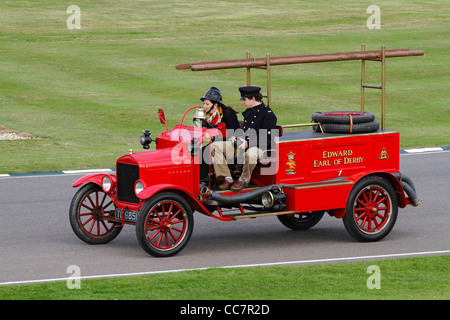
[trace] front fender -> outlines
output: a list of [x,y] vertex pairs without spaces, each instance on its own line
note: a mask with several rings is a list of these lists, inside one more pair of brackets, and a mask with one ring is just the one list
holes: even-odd
[[102,180],[104,176],[109,176],[114,183],[116,182],[116,176],[114,175],[102,173],[96,173],[94,174],[90,174],[82,177],[78,179],[74,182],[72,183],[72,187],[78,187],[84,184],[91,182],[96,184],[100,186],[102,186]]
[[146,200],[148,199],[157,193],[161,191],[168,190],[168,189],[181,191],[182,192],[188,195],[192,198],[195,198],[193,194],[187,190],[183,188],[173,184],[156,184],[158,185],[154,185],[147,187],[138,194],[137,197],[141,200]]

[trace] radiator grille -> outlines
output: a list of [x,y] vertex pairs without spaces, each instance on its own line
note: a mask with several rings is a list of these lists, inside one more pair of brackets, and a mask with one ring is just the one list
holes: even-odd
[[135,194],[134,189],[135,182],[139,179],[139,166],[121,163],[117,163],[117,167],[116,171],[117,177],[118,200],[133,203],[138,203],[139,201]]

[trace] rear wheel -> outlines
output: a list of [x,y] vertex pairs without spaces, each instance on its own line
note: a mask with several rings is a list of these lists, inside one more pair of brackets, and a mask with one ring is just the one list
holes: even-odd
[[115,206],[108,194],[104,193],[101,187],[96,184],[88,183],[80,188],[73,197],[70,208],[69,215],[71,227],[76,235],[83,241],[90,244],[103,244],[112,241],[120,232],[123,227],[107,220],[108,217],[114,217],[115,213]]
[[136,225],[136,232],[137,238],[142,248],[151,255],[157,257],[166,257],[174,255],[180,252],[187,244],[191,236],[193,228],[193,215],[192,210],[186,200],[174,193],[166,192],[157,195],[146,201],[139,213]]
[[392,229],[396,221],[398,212],[398,201],[395,190],[388,181],[378,176],[370,176],[362,179],[356,184],[350,193],[347,203],[346,213],[343,218],[343,222],[345,227],[351,236],[360,241],[378,241],[385,237]]
[[315,211],[311,212],[303,212],[297,213],[290,215],[278,215],[277,217],[283,225],[293,230],[305,230],[310,228],[316,225],[320,221],[324,214],[324,211]]

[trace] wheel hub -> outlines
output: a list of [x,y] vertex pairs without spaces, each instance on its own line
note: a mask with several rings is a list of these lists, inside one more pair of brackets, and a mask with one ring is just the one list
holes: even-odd
[[163,232],[169,232],[172,227],[173,227],[170,220],[167,218],[163,218],[160,224],[160,230]]
[[103,207],[99,206],[97,206],[93,208],[92,213],[93,216],[95,220],[100,220],[103,216]]
[[376,215],[378,212],[378,208],[374,205],[370,205],[368,208],[368,214],[372,217],[376,216]]

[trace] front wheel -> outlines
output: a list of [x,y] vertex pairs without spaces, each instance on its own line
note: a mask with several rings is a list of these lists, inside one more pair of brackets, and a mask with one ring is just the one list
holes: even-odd
[[69,212],[70,224],[75,234],[83,241],[90,244],[102,244],[107,243],[114,239],[120,232],[123,227],[108,220],[109,217],[114,217],[115,211],[115,206],[108,194],[104,193],[101,187],[92,183],[88,183],[79,189],[74,196],[71,203]]
[[343,218],[343,223],[349,234],[357,240],[366,242],[382,240],[392,229],[396,221],[398,212],[398,201],[395,190],[388,181],[378,176],[372,176],[361,179],[353,188],[348,198],[346,212]]
[[174,255],[180,252],[187,244],[191,236],[194,222],[192,210],[186,200],[177,194],[170,192],[164,192],[153,197],[146,201],[139,213],[136,225],[136,232],[137,238],[141,246],[146,252],[155,257],[166,257]]

